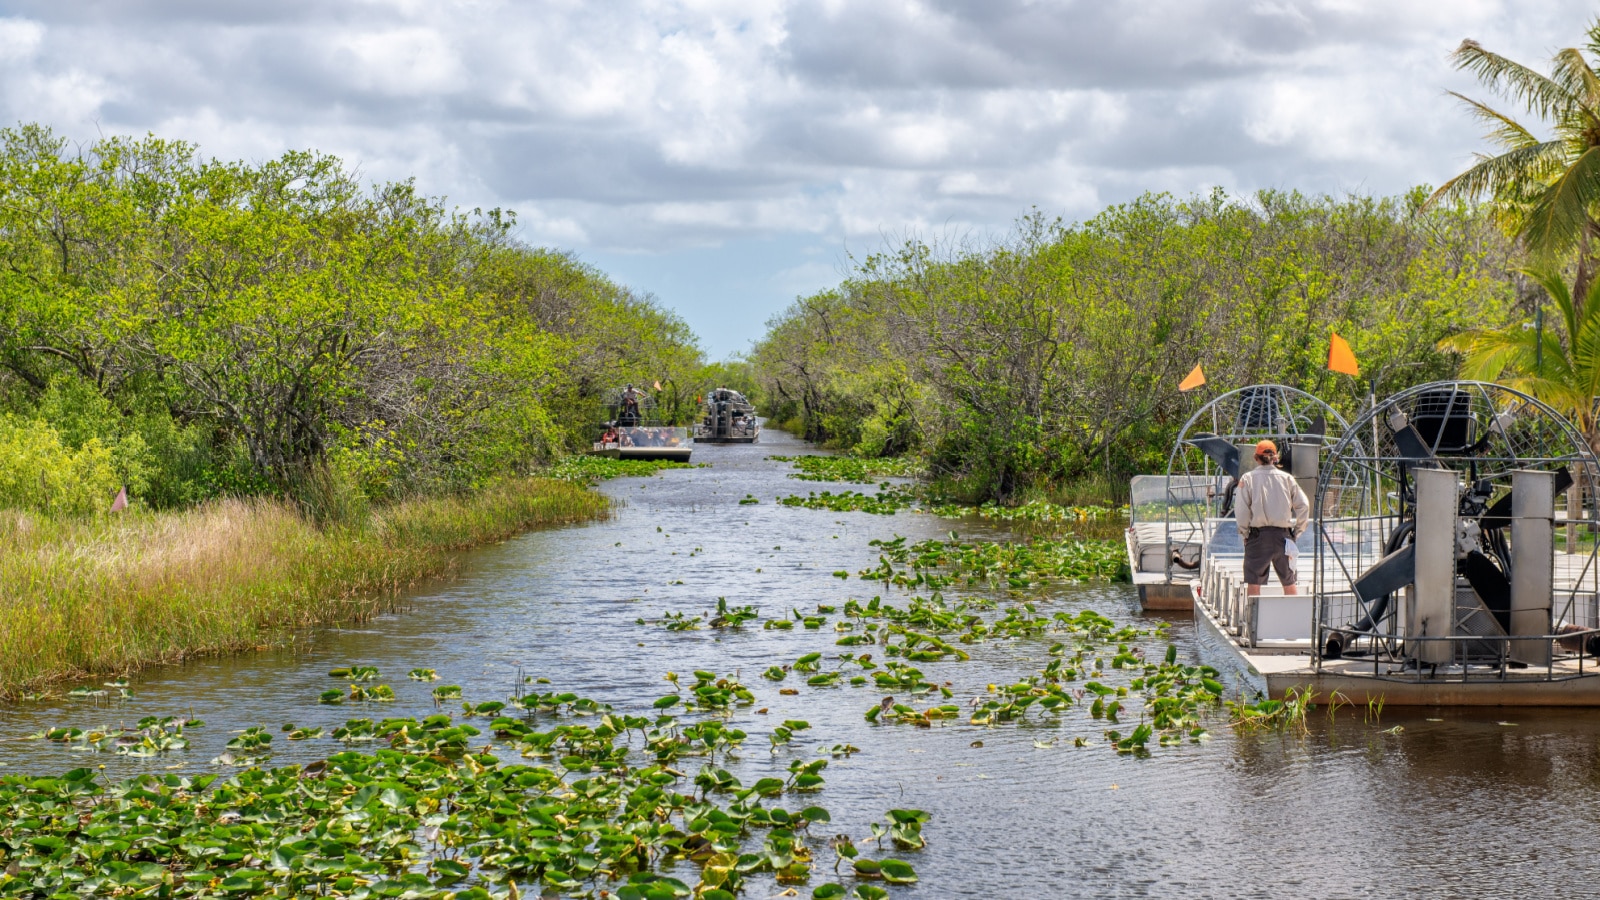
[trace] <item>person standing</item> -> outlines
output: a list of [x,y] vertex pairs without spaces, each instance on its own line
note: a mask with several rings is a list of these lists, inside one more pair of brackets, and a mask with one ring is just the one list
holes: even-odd
[[1235,494],[1236,524],[1244,545],[1244,578],[1249,596],[1258,596],[1267,580],[1269,568],[1275,570],[1286,594],[1298,594],[1297,575],[1285,543],[1297,539],[1308,525],[1310,508],[1306,495],[1292,476],[1277,466],[1277,447],[1271,440],[1262,440],[1256,444],[1254,454],[1257,466],[1240,479]]

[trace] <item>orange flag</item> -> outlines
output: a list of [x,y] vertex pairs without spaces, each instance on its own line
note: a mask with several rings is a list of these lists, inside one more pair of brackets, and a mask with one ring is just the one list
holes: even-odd
[[1327,368],[1331,371],[1352,376],[1359,376],[1359,371],[1358,363],[1348,342],[1336,333],[1332,333],[1331,336]]
[[1206,380],[1200,364],[1197,364],[1194,368],[1183,380],[1179,386],[1180,392],[1187,392],[1205,384]]
[[660,381],[658,380],[654,382],[654,389],[661,392],[662,388]]
[[111,506],[111,512],[119,512],[127,508],[129,501],[127,493],[126,486],[123,486],[115,497]]

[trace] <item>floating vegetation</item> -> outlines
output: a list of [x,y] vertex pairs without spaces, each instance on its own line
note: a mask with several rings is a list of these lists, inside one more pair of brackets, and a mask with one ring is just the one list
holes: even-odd
[[844,491],[837,494],[827,491],[821,493],[811,492],[805,497],[792,495],[781,498],[778,502],[785,506],[827,510],[839,512],[858,511],[880,515],[891,515],[914,504],[916,499],[914,491],[884,482],[876,495],[870,495],[855,491]]
[[210,761],[213,765],[228,766],[257,766],[271,757],[271,747],[272,735],[260,726],[252,726],[227,742],[225,752]]
[[408,678],[417,681],[434,681],[439,679],[436,670],[429,668],[414,668],[408,672]]
[[[880,898],[888,894],[865,880],[913,884],[917,873],[904,859],[864,859],[849,838],[826,839],[807,830],[832,818],[821,805],[768,805],[822,790],[829,759],[792,759],[783,773],[744,784],[723,763],[748,736],[719,717],[687,722],[672,714],[622,715],[591,699],[555,692],[515,698],[531,718],[495,717],[488,726],[494,741],[477,744],[484,732],[440,714],[421,719],[352,719],[332,731],[331,739],[349,745],[382,743],[382,751],[341,751],[307,765],[265,769],[257,765],[270,755],[272,736],[258,726],[237,734],[214,763],[241,768],[231,776],[142,775],[114,783],[83,767],[53,778],[0,776],[0,813],[7,817],[6,846],[26,849],[0,876],[5,895],[292,896],[491,898],[604,891],[618,898],[732,898],[751,876],[767,872],[782,885],[810,881],[818,851],[831,845],[858,881],[850,893],[838,882],[816,888],[814,896]],[[747,694],[733,679],[701,671],[685,694],[657,704],[715,711]],[[887,822],[871,825],[872,838],[904,851],[922,849],[926,812],[890,809]],[[183,720],[151,718],[140,722],[142,737],[182,735]],[[790,718],[774,729],[769,742],[775,754],[810,724]],[[695,884],[659,873],[684,861],[699,869]],[[291,740],[317,740],[323,731],[283,725]],[[53,728],[39,739],[83,741],[86,734]],[[471,715],[493,715],[504,703],[463,704]],[[673,766],[687,756],[706,760],[693,775]],[[825,755],[848,756],[859,748],[836,743]],[[568,718],[593,715],[590,725]]]
[[803,455],[790,457],[770,455],[769,460],[787,462],[800,471],[789,476],[800,480],[834,482],[873,483],[882,478],[893,477],[918,478],[925,474],[925,469],[915,460],[903,457],[863,458],[844,456]]
[[714,628],[733,628],[740,627],[746,622],[760,617],[756,607],[752,605],[746,605],[734,607],[729,605],[725,597],[718,597],[715,613],[708,624]]
[[699,468],[706,467],[710,464],[696,464],[667,460],[646,460],[613,458],[583,454],[566,457],[543,473],[546,477],[581,483],[623,477],[647,477],[666,469]]
[[373,681],[379,677],[379,670],[372,666],[351,666],[332,669],[328,674],[332,677],[343,678],[353,681]]
[[856,573],[860,579],[881,581],[903,587],[939,588],[961,583],[973,586],[985,583],[1001,583],[1013,589],[1026,589],[1051,583],[1130,579],[1123,545],[1108,541],[1034,539],[1026,542],[961,541],[953,532],[948,541],[930,539],[908,545],[905,537],[869,542],[880,551],[879,566]]
[[760,503],[760,500],[751,494],[748,493],[738,501],[739,505],[756,505]]
[[392,702],[396,700],[396,696],[391,687],[383,684],[368,686],[357,683],[353,683],[348,686],[349,694],[349,700],[353,702]]
[[1104,506],[1066,506],[1042,500],[1035,500],[1016,506],[1005,506],[989,503],[976,507],[949,503],[933,506],[925,511],[944,518],[963,518],[970,517],[1057,532],[1068,531],[1082,537],[1105,540],[1118,539],[1128,523],[1128,511],[1126,507],[1116,508]]
[[1258,698],[1252,702],[1242,701],[1227,701],[1226,705],[1232,717],[1231,723],[1234,727],[1244,730],[1295,730],[1303,733],[1307,730],[1306,723],[1307,713],[1315,707],[1315,692],[1308,688],[1303,690],[1291,688],[1281,700]]
[[731,606],[725,597],[718,597],[715,610],[703,615],[690,615],[683,612],[665,612],[660,619],[652,621],[642,618],[635,619],[635,624],[642,625],[658,624],[670,631],[690,631],[697,630],[703,625],[716,629],[741,627],[746,623],[759,617],[759,612],[754,605]]
[[990,502],[977,507],[954,504],[942,504],[927,510],[932,514],[946,518],[977,517],[993,521],[1043,523],[1077,523],[1110,519],[1126,520],[1128,509],[1099,506],[1067,506],[1040,500],[1034,500],[1017,506],[1003,506]]
[[201,727],[204,723],[197,720],[187,720],[172,716],[159,718],[151,716],[141,719],[134,728],[110,727],[87,730],[68,727],[55,727],[27,736],[28,740],[43,740],[67,745],[73,752],[108,753],[133,757],[150,757],[169,752],[188,749],[189,744],[184,735],[184,727]]

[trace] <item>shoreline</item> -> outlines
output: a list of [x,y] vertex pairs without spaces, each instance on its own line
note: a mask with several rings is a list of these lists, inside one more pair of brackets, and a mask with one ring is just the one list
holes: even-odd
[[549,477],[503,479],[470,495],[411,499],[373,510],[361,525],[318,528],[284,500],[227,499],[176,512],[138,512],[116,517],[64,519],[8,510],[0,513],[0,699],[10,702],[66,681],[131,674],[150,666],[282,646],[303,629],[360,622],[390,609],[405,591],[427,579],[450,576],[461,552],[535,529],[604,519],[610,512],[610,498],[581,484]]

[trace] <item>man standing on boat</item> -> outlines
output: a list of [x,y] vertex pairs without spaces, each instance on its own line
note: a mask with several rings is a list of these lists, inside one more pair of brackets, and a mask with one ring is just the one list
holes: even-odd
[[623,404],[623,417],[631,420],[628,424],[636,426],[642,417],[640,411],[640,402],[642,395],[632,383],[628,383],[621,396]]
[[1235,494],[1235,512],[1238,530],[1244,543],[1244,561],[1243,574],[1249,596],[1259,595],[1267,580],[1269,568],[1275,570],[1286,594],[1298,594],[1297,574],[1285,543],[1297,539],[1307,527],[1310,510],[1308,499],[1294,478],[1277,466],[1277,447],[1271,440],[1262,440],[1256,444],[1254,455],[1257,466],[1240,479]]

